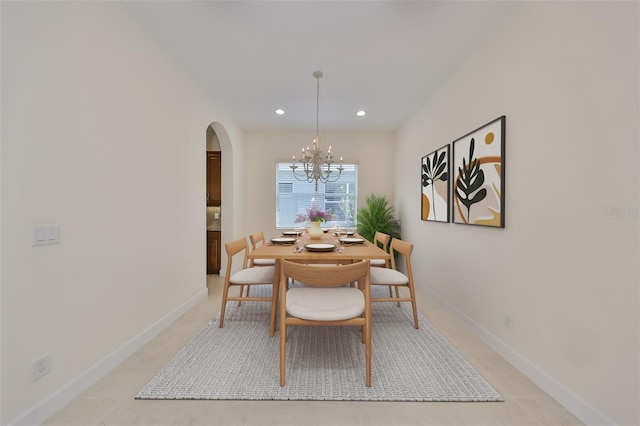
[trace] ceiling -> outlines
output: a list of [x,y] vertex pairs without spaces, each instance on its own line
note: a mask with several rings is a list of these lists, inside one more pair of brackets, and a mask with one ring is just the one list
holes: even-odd
[[[249,130],[282,129],[316,129],[316,82],[312,72],[321,69],[319,120],[321,130],[394,130],[419,110],[466,57],[513,7],[516,2],[500,1],[186,1],[131,1],[126,4],[134,15],[183,65],[201,84],[204,90],[242,127]],[[278,117],[274,112],[275,108],[283,108],[287,114]],[[360,109],[368,111],[365,117],[356,117],[355,112]]]

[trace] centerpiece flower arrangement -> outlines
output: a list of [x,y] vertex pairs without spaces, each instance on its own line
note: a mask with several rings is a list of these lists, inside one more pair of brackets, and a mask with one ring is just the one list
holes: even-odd
[[302,213],[297,213],[297,218],[295,219],[295,223],[306,222],[306,221],[315,222],[325,222],[331,220],[333,216],[330,209],[325,210],[327,211],[320,210],[314,207],[306,209],[307,213],[306,214]]
[[321,222],[325,222],[332,219],[333,216],[330,209],[325,210],[321,210],[317,208],[315,201],[314,201],[311,208],[306,208],[306,214],[302,213],[297,213],[297,218],[295,219],[295,223],[299,223],[309,221],[311,222],[311,227],[308,231],[309,235],[311,239],[321,239],[324,232],[323,231],[320,226]]

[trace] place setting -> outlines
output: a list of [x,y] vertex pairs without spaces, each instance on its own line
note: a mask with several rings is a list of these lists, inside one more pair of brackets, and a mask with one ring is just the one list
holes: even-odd
[[337,248],[337,244],[325,243],[311,243],[303,245],[305,249],[311,252],[329,252],[333,251]]
[[298,241],[297,238],[291,237],[275,237],[277,238],[272,238],[268,241],[273,244],[280,245],[288,245],[296,243]]
[[339,242],[343,244],[363,244],[365,240],[363,238],[355,237],[341,237],[340,239],[339,237]]

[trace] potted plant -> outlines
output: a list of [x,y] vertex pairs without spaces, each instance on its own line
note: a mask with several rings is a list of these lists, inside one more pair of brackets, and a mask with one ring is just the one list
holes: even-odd
[[362,208],[358,210],[357,219],[358,224],[357,231],[362,237],[372,242],[375,235],[376,231],[388,234],[393,238],[400,238],[400,223],[394,216],[394,209],[389,203],[385,196],[378,197],[371,193],[366,200],[366,207]]

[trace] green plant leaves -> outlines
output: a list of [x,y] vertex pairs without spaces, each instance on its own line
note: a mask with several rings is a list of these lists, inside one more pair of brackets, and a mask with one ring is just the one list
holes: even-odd
[[378,197],[371,193],[366,200],[367,206],[358,210],[357,219],[358,223],[357,232],[364,238],[372,242],[376,231],[387,233],[393,238],[400,238],[400,224],[398,220],[394,218],[394,209],[389,203],[385,196]]

